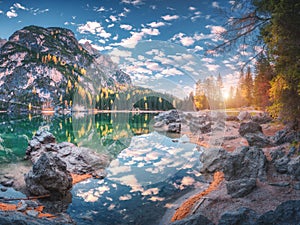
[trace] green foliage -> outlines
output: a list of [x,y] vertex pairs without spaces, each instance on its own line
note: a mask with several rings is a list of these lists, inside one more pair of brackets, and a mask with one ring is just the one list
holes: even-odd
[[269,110],[274,116],[279,117],[284,120],[292,121],[296,119],[300,120],[300,97],[299,93],[300,77],[300,47],[299,43],[300,29],[300,6],[299,1],[292,0],[280,1],[282,0],[271,1],[261,0],[259,2],[263,10],[271,15],[271,22],[262,28],[262,33],[264,40],[267,45],[269,54],[273,55],[273,61],[275,65],[276,77],[272,80],[271,85],[270,94],[272,105]]

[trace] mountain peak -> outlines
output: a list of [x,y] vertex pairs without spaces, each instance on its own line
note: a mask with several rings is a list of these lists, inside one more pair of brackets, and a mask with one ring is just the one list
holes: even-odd
[[[119,70],[117,65],[113,63],[109,56],[103,56],[89,44],[81,45],[75,37],[73,32],[67,29],[54,27],[46,28],[35,26],[27,26],[11,35],[8,41],[0,41],[0,70],[0,99],[6,99],[8,101],[30,102],[36,105],[40,105],[44,102],[52,102],[56,105],[71,101],[75,92],[79,91],[84,98],[91,95],[96,94],[101,86],[113,86],[118,83],[121,84],[131,84],[131,80],[129,76]],[[88,88],[83,85],[89,83]]]

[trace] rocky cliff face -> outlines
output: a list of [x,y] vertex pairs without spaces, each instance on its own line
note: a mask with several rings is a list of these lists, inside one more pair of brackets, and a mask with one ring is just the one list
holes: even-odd
[[[61,28],[45,28],[34,26],[29,26],[15,32],[8,40],[0,40],[0,99],[9,102],[20,102],[27,106],[30,103],[35,106],[40,106],[49,102],[53,106],[65,104],[66,100],[69,105],[75,93],[78,93],[82,98],[91,99],[91,96],[98,93],[101,87],[105,87],[109,86],[113,87],[117,84],[130,85],[131,81],[129,76],[118,69],[118,66],[113,63],[108,56],[103,56],[90,46],[83,46],[78,43],[72,31]],[[16,107],[14,103],[7,106],[12,110]]]

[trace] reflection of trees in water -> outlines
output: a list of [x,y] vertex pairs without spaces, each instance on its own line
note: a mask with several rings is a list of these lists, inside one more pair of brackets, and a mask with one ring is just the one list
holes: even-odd
[[119,153],[121,151],[130,145],[131,139],[134,135],[146,134],[151,131],[149,123],[155,115],[153,114],[144,114],[134,115],[130,113],[100,113],[95,115],[90,114],[83,117],[79,117],[73,116],[72,119],[73,127],[73,131],[75,138],[76,143],[80,146],[88,147],[94,150],[99,153],[105,153],[110,155],[115,158]]
[[28,114],[20,115],[16,115],[0,114],[0,162],[9,162],[21,160],[24,157],[28,142],[38,130],[47,130],[55,135],[57,142],[69,141],[80,146],[88,147],[99,153],[106,153],[115,157],[124,149],[130,145],[131,139],[134,135],[146,134],[152,131],[151,124],[154,114],[142,114],[120,113],[100,113],[95,115],[91,114],[74,115],[32,115]]

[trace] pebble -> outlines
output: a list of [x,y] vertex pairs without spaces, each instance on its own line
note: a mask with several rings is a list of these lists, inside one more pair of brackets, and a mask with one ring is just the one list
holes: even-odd
[[34,210],[27,210],[26,213],[28,216],[37,217],[39,213],[40,212],[38,212]]

